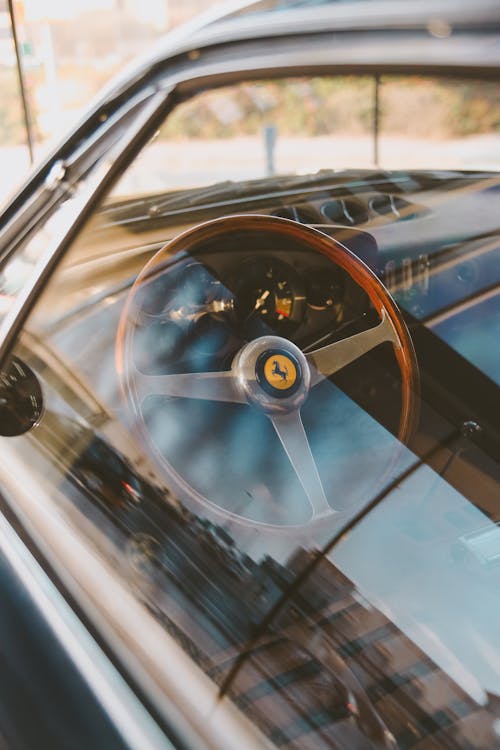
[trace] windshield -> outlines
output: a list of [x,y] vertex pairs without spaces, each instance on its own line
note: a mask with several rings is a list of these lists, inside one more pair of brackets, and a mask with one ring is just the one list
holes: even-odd
[[297,184],[322,171],[345,169],[442,169],[488,171],[500,169],[500,84],[495,81],[472,81],[419,74],[415,76],[341,75],[250,81],[203,92],[180,105],[159,129],[154,139],[115,186],[112,197],[128,197],[173,192],[181,189],[200,188],[200,192],[183,195],[178,206],[222,198],[219,191],[225,181],[229,193],[259,192],[266,186],[252,181],[271,176],[281,176]]
[[[172,114],[95,211],[42,294],[0,376],[0,465],[17,513],[35,527],[44,553],[103,635],[124,670],[133,675],[169,722],[172,699],[191,723],[222,747],[359,748],[494,748],[499,742],[500,701],[499,633],[500,519],[499,335],[498,87],[420,78],[316,77],[247,84],[204,94]],[[474,136],[446,118],[457,107],[474,119]],[[375,102],[390,125],[387,138],[372,126]],[[461,167],[431,168],[434,154],[461,162]],[[400,96],[413,114],[402,136]],[[336,96],[344,116],[334,119]]]

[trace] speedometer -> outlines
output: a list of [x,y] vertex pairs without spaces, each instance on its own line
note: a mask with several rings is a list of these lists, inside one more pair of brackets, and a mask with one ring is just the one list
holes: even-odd
[[300,278],[294,269],[288,264],[273,258],[265,258],[242,267],[244,281],[238,285],[238,309],[245,325],[252,327],[267,326],[281,335],[288,335],[301,324],[305,313],[305,293]]

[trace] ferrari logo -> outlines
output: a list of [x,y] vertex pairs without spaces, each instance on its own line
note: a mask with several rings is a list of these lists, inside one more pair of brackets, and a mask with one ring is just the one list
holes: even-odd
[[286,390],[294,386],[297,378],[297,369],[295,363],[287,356],[283,354],[275,354],[269,356],[264,365],[264,377],[268,384],[274,388],[280,390]]

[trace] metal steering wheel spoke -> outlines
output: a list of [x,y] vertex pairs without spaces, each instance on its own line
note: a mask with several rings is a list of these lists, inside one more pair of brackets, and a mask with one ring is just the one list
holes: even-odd
[[382,343],[391,341],[395,346],[400,347],[401,343],[396,331],[386,311],[382,308],[381,321],[378,325],[347,338],[332,343],[305,355],[311,370],[311,386],[315,385],[325,378],[329,377],[347,365],[353,362]]
[[222,371],[220,372],[210,372],[171,374],[147,375],[141,374],[136,379],[136,386],[139,399],[142,400],[149,395],[159,395],[173,397],[237,403],[247,403],[245,396],[238,383],[232,371]]
[[299,409],[286,413],[268,415],[271,421],[292,466],[306,494],[312,509],[312,519],[336,512],[328,503],[316,463],[311,450],[308,438],[305,431]]

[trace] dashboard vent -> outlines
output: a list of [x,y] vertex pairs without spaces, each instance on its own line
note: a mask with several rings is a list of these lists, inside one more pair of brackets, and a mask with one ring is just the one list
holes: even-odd
[[400,196],[391,194],[380,194],[370,200],[369,205],[372,212],[377,215],[383,216],[392,215],[399,219],[411,219],[425,212],[424,208],[408,201]]
[[362,201],[355,198],[347,198],[343,199],[333,199],[323,204],[321,210],[325,218],[332,223],[341,224],[349,226],[366,223],[369,219],[369,215],[367,207]]
[[285,218],[293,220],[303,224],[316,224],[321,223],[321,217],[319,212],[314,207],[303,204],[299,204],[295,206],[284,206],[273,211],[271,215],[281,218]]

